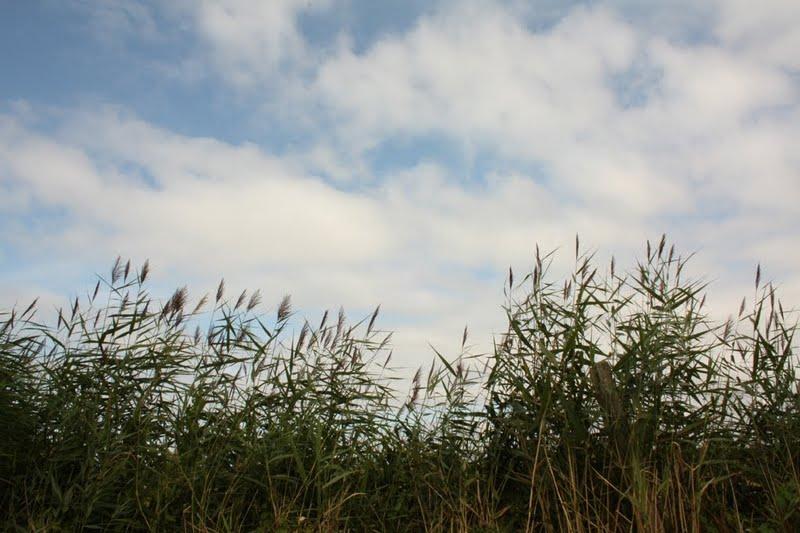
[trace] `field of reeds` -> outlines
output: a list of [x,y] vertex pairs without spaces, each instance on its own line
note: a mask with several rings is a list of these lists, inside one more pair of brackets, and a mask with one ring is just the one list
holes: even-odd
[[772,286],[756,277],[754,292],[726,322],[716,323],[704,314],[704,283],[685,277],[685,262],[661,239],[631,269],[596,264],[592,256],[575,250],[575,271],[564,280],[552,276],[552,255],[538,255],[528,276],[509,275],[505,289],[508,332],[496,340],[493,354],[432,354],[410,383],[392,369],[390,335],[380,329],[378,312],[353,324],[340,312],[309,324],[293,314],[288,297],[272,308],[263,307],[259,293],[228,295],[222,282],[216,292],[197,302],[182,288],[164,302],[147,292],[148,267],[118,261],[87,295],[72,302],[47,323],[39,323],[36,304],[0,313],[0,520],[5,531],[123,530],[203,531],[800,531],[800,387],[797,376],[796,314],[782,306]]

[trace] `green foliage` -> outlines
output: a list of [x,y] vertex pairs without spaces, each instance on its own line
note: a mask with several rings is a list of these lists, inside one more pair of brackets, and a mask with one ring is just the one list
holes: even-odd
[[259,312],[259,293],[227,300],[222,282],[211,305],[206,297],[192,307],[183,288],[162,304],[146,292],[147,264],[138,273],[119,260],[86,300],[77,299],[50,325],[36,321],[37,305],[0,314],[0,519],[7,530],[293,531],[297,530],[484,531],[714,531],[743,530],[794,531],[800,527],[800,402],[794,334],[797,328],[770,286],[759,287],[751,307],[722,325],[703,315],[704,284],[682,278],[685,263],[662,240],[632,272],[598,271],[590,255],[575,254],[575,270],[566,280],[550,281],[552,256],[536,257],[533,272],[507,287],[508,330],[488,356],[448,358],[437,352],[431,365],[416,372],[407,396],[398,394],[398,379],[389,365],[391,336],[375,328],[377,313],[356,324],[326,314],[319,325],[295,327],[287,297],[270,316]]

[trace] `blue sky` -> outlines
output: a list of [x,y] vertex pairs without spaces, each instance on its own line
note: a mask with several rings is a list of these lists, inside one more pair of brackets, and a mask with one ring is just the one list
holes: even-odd
[[[232,288],[258,288],[276,304],[287,291],[304,317],[341,304],[357,318],[382,303],[385,328],[396,329],[398,360],[411,365],[429,359],[428,341],[452,352],[466,323],[479,350],[502,326],[502,281],[510,265],[519,273],[530,267],[534,247],[571,249],[575,233],[604,260],[615,254],[619,265],[631,264],[645,241],[667,233],[683,254],[698,252],[692,267],[712,280],[713,308],[723,315],[751,290],[757,262],[790,304],[800,298],[800,205],[800,76],[800,3],[784,1],[663,2],[645,9],[640,2],[554,2],[296,0],[46,1],[3,3],[0,9],[0,303],[5,308],[41,296],[50,307],[89,288],[117,255],[153,263],[156,292],[186,284],[197,299],[224,275]],[[556,268],[566,268],[571,254],[565,253]]]

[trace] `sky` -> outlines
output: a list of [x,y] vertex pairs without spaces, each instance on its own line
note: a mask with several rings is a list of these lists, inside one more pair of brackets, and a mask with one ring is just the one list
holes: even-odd
[[411,367],[431,359],[430,344],[448,354],[459,350],[463,328],[469,327],[472,351],[486,350],[505,324],[503,286],[509,267],[522,274],[532,268],[535,246],[557,251],[556,270],[569,268],[575,236],[603,262],[614,255],[619,267],[633,267],[647,240],[658,241],[664,232],[684,256],[695,252],[690,271],[710,283],[711,313],[736,312],[741,296],[751,296],[757,263],[790,308],[800,300],[800,3],[792,0],[643,2],[338,0],[7,0],[0,7],[0,309],[26,305],[36,296],[50,309],[89,291],[118,255],[153,267],[153,292],[162,298],[185,284],[194,300],[213,290],[223,275],[231,291],[261,289],[267,313],[289,292],[298,316],[316,320],[323,310],[344,307],[349,317],[362,318],[380,303],[382,328],[394,330],[395,362]]

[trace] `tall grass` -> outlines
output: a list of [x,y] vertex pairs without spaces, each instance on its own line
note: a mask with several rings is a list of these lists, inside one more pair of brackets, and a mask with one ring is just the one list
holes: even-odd
[[559,280],[550,274],[552,255],[536,256],[533,272],[516,281],[510,271],[507,289],[508,332],[498,339],[493,353],[480,358],[434,354],[432,363],[416,373],[407,392],[391,367],[390,335],[376,328],[378,311],[353,325],[342,312],[315,325],[295,323],[288,297],[271,313],[262,312],[259,293],[227,296],[222,282],[212,298],[191,302],[184,288],[162,303],[147,293],[148,264],[136,271],[119,260],[88,296],[59,311],[54,325],[37,322],[37,305],[0,314],[0,519],[5,529],[48,531],[88,529],[234,531],[344,530],[369,531],[797,531],[800,527],[800,398],[793,317],[777,299],[773,287],[757,278],[755,298],[726,323],[714,323],[703,314],[704,285],[683,275],[685,264],[662,239],[635,268],[620,274],[613,264],[601,270],[576,245],[574,274]]

